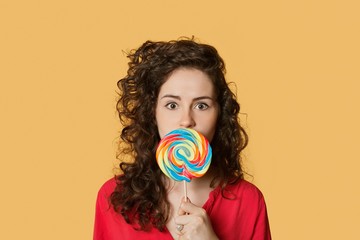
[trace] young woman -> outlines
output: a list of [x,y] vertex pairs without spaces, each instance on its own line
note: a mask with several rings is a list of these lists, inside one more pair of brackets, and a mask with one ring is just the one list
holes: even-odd
[[[121,122],[124,127],[121,133],[121,143],[119,149],[120,169],[124,173],[106,182],[99,191],[96,206],[94,240],[137,239],[200,239],[226,239],[271,239],[265,202],[262,194],[254,185],[243,179],[240,153],[247,145],[248,137],[238,120],[240,107],[225,80],[225,67],[224,62],[214,47],[196,42],[192,39],[182,39],[177,41],[163,42],[146,42],[139,48],[129,54],[129,68],[125,77],[118,82],[120,93],[117,108]],[[203,134],[210,141],[213,151],[213,155],[210,169],[203,177],[194,179],[187,185],[189,200],[184,199],[183,183],[167,178],[161,171],[156,161],[155,152],[160,139],[169,132],[179,128],[191,128]],[[125,161],[125,156],[130,156],[130,160]]]

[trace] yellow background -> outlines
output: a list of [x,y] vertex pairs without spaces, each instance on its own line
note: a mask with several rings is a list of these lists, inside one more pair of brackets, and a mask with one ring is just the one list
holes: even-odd
[[242,106],[242,119],[250,136],[250,145],[246,152],[245,168],[254,178],[250,178],[263,192],[267,201],[273,239],[285,240],[322,239],[359,239],[360,195],[359,115],[360,47],[360,6],[357,0],[235,1],[183,1],[163,0],[141,1],[109,1],[77,0],[49,1],[1,0],[0,5],[0,160],[0,202],[0,239],[91,239],[96,193],[103,182],[112,176],[113,168],[117,163],[115,159],[117,135],[120,127],[115,113],[116,83],[125,73],[127,60],[122,52],[139,46],[145,40],[169,40],[193,35],[201,41],[215,46],[227,63],[228,79],[237,83],[237,93]]

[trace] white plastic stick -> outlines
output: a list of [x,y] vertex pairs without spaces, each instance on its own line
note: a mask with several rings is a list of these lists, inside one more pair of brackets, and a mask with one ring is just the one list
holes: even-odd
[[183,180],[184,186],[184,193],[185,201],[186,203],[188,198],[187,195],[187,185],[185,180]]

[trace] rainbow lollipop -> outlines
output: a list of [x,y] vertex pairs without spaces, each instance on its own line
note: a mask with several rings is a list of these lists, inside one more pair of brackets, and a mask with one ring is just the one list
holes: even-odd
[[[212,149],[207,139],[201,134],[193,129],[181,128],[172,131],[166,135],[164,137],[160,142],[157,149],[156,154],[157,163],[164,174],[173,180],[190,182],[192,178],[203,176],[209,168],[212,156]],[[186,195],[186,184],[185,187],[185,197]]]

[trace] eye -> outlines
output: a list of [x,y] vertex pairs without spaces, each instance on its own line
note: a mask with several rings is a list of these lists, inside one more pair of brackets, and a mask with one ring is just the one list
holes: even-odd
[[209,105],[205,103],[199,103],[195,105],[195,108],[201,110],[205,110],[209,108]]
[[171,103],[168,103],[164,106],[167,108],[171,110],[175,109],[179,106],[174,102],[169,102]]

